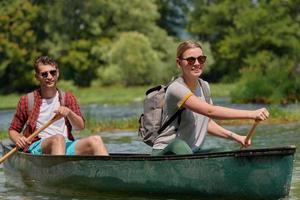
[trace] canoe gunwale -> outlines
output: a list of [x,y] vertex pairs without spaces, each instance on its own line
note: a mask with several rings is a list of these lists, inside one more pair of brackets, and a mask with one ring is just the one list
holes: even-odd
[[[81,155],[68,156],[64,155],[34,155],[27,153],[21,152],[17,152],[18,156],[26,157],[31,159],[35,157],[36,158],[52,158],[50,157],[56,158],[63,159],[71,161],[88,160],[108,160],[123,161],[121,160],[128,161],[143,161],[147,160],[151,161],[172,160],[196,159],[212,158],[223,157],[250,157],[248,158],[260,156],[291,155],[296,152],[296,146],[290,145],[291,146],[279,147],[266,148],[254,149],[246,149],[231,151],[219,152],[205,153],[201,153],[185,155],[172,155],[156,156],[152,156],[148,154],[137,154],[119,153],[117,154],[113,153],[108,156]],[[2,147],[6,152],[13,148],[9,143],[5,142],[1,142]]]

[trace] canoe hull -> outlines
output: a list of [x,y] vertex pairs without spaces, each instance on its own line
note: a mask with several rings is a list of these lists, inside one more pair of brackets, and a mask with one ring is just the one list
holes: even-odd
[[58,188],[62,187],[75,191],[83,190],[101,192],[126,192],[180,194],[196,195],[200,197],[227,197],[239,199],[277,199],[288,195],[289,193],[292,175],[295,147],[286,147],[284,148],[246,150],[240,151],[183,156],[151,157],[144,155],[113,155],[108,157],[94,156],[35,156],[22,153],[18,153],[7,160],[4,164],[4,170],[6,175],[21,179],[28,186],[35,187]]

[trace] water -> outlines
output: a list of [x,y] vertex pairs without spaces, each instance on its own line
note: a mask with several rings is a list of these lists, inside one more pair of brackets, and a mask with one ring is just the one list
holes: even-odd
[[[31,200],[32,199],[69,199],[79,200],[88,199],[105,199],[114,200],[133,199],[137,200],[156,199],[185,199],[188,197],[168,196],[155,196],[124,194],[106,194],[108,193],[93,195],[95,194],[88,194],[88,196],[82,196],[75,193],[64,196],[60,194],[49,193],[45,193],[41,191],[33,191],[27,188],[16,187],[7,183],[9,182],[4,175],[2,165],[0,165],[0,199],[4,199],[8,200],[12,199],[16,200],[21,199]],[[300,122],[299,123],[276,125],[265,125],[261,124],[257,127],[255,135],[252,142],[253,144],[252,148],[267,147],[271,147],[293,145],[300,146],[300,136],[299,132],[300,128]],[[138,139],[136,131],[131,132],[110,132],[100,133],[107,146],[110,153],[148,153],[152,150]],[[83,108],[83,112],[89,112],[92,116],[96,116],[100,119],[105,118],[118,118],[129,117],[134,115],[138,115],[141,111],[140,106],[115,107],[91,105]],[[283,200],[296,200],[300,199],[300,153],[296,152],[290,196]],[[205,141],[204,148],[222,148],[226,150],[235,150],[239,148],[239,145],[232,141],[231,141],[209,136]],[[0,111],[0,129],[6,126],[14,112],[12,111]],[[240,126],[227,126],[225,127],[236,132],[245,134],[249,131],[250,127],[249,125],[244,125]],[[191,198],[188,199],[196,199],[195,197]],[[256,107],[256,105],[252,105],[252,107]],[[4,122],[6,118],[7,123]]]
[[[84,115],[84,116],[99,120],[99,121],[105,119],[105,120],[112,119],[117,119],[126,118],[134,116],[138,116],[142,111],[142,106],[139,102],[135,104],[131,104],[126,106],[118,106],[98,105],[94,104],[80,107],[82,111]],[[0,110],[0,130],[6,130],[8,127],[15,111],[16,110]]]

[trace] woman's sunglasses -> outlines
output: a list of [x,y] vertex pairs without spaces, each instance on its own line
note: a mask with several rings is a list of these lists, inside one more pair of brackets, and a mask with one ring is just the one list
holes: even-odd
[[47,78],[49,73],[53,76],[53,77],[57,75],[57,70],[52,70],[48,71],[42,72],[40,74],[43,78]]
[[206,60],[207,57],[203,55],[202,55],[198,57],[192,57],[182,58],[182,60],[186,60],[187,61],[189,65],[193,65],[196,61],[197,60],[200,64],[204,64]]

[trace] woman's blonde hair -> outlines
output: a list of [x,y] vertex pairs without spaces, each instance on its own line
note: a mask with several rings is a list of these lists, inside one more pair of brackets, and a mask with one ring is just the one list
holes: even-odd
[[183,53],[187,50],[193,48],[200,48],[202,51],[202,46],[197,42],[192,41],[188,40],[189,41],[185,41],[179,44],[177,48],[177,58],[181,58]]

